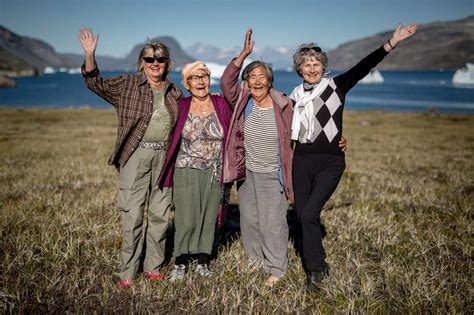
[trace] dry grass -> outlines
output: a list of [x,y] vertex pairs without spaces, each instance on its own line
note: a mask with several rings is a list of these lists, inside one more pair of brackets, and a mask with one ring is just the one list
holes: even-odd
[[290,242],[290,271],[276,287],[270,290],[263,286],[265,274],[248,269],[238,237],[220,247],[218,257],[210,264],[215,273],[211,279],[203,280],[191,274],[181,284],[153,283],[140,277],[136,286],[129,290],[117,290],[114,276],[119,264],[121,226],[115,205],[116,173],[106,162],[114,144],[116,123],[114,111],[105,110],[2,110],[0,114],[0,147],[1,269],[0,310],[5,313],[79,312],[204,313],[473,313],[473,235],[472,226],[474,198],[474,116],[411,114],[372,112],[346,113],[344,133],[348,139],[347,171],[323,215],[328,234],[325,241],[331,272],[319,294],[307,294],[303,288],[304,272]]

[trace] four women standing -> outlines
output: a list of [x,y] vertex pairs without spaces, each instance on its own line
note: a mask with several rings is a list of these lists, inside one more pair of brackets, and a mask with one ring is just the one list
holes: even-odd
[[[108,79],[100,78],[94,56],[98,38],[88,29],[82,29],[78,35],[85,52],[84,77],[89,88],[115,106],[119,117],[118,137],[115,151],[110,160],[120,171],[119,181],[118,204],[122,211],[123,237],[121,279],[119,286],[124,288],[132,285],[142,257],[146,276],[153,280],[161,280],[163,276],[158,269],[164,258],[164,244],[171,202],[170,186],[174,186],[175,220],[176,232],[174,246],[175,265],[171,277],[172,281],[183,279],[191,255],[197,255],[198,263],[195,271],[203,277],[211,274],[208,265],[214,239],[214,229],[224,185],[236,181],[239,185],[241,239],[251,264],[260,265],[270,274],[265,285],[273,286],[287,271],[288,231],[286,216],[289,201],[294,200],[303,240],[303,264],[307,274],[306,290],[315,291],[328,271],[321,235],[320,212],[336,188],[345,168],[344,154],[341,149],[342,119],[345,97],[348,91],[374,67],[400,42],[416,34],[416,24],[405,27],[399,25],[389,41],[369,55],[348,71],[333,78],[326,77],[327,55],[313,43],[301,45],[293,57],[295,70],[304,80],[288,97],[272,88],[273,72],[269,65],[260,61],[251,62],[242,72],[242,84],[237,81],[244,61],[252,52],[255,43],[251,39],[252,29],[247,30],[243,50],[227,67],[221,79],[221,85],[224,96],[210,96],[210,70],[201,60],[187,65],[182,70],[183,85],[192,95],[181,100],[181,91],[165,78],[170,68],[169,50],[162,43],[147,43],[140,52],[137,75],[124,75]],[[148,206],[148,229],[142,232],[144,208]],[[296,144],[293,154],[292,139]]]

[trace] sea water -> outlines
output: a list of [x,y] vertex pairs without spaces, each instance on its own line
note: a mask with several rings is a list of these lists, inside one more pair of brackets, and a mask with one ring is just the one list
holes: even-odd
[[[453,71],[381,71],[385,82],[378,84],[357,84],[348,94],[346,100],[346,109],[357,110],[416,111],[437,110],[443,112],[474,114],[474,86],[457,86],[452,84]],[[33,77],[15,79],[17,87],[0,89],[0,107],[21,108],[64,108],[89,106],[93,108],[106,108],[110,105],[92,92],[88,90],[80,74],[56,73]],[[275,71],[274,87],[279,90],[289,95],[294,87],[300,83],[302,79],[293,72]],[[173,71],[170,75],[170,79],[182,88],[180,74]],[[102,72],[103,77],[109,77],[120,74],[120,72]],[[221,88],[218,83],[211,86],[211,91],[219,93]],[[338,71],[331,74],[337,75]]]

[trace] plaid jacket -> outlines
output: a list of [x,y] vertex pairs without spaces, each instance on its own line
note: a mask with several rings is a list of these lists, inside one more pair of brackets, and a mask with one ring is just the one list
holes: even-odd
[[[118,118],[118,127],[117,138],[114,150],[108,161],[108,165],[114,165],[118,169],[126,163],[139,144],[151,119],[153,104],[153,94],[144,72],[134,75],[121,75],[110,78],[101,78],[97,65],[93,71],[85,72],[85,65],[83,65],[82,72],[85,82],[88,88],[114,106],[116,110]],[[170,81],[165,80],[165,105],[170,114],[172,127],[170,133],[172,132],[176,123],[178,115],[178,99],[182,97],[182,93],[180,89]]]

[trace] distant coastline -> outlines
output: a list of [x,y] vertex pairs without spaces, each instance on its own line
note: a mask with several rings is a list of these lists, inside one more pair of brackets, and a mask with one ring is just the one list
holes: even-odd
[[[346,102],[346,110],[354,110],[358,111],[373,110],[419,112],[423,112],[429,109],[440,112],[463,113],[474,113],[474,86],[454,85],[452,81],[454,71],[380,71],[384,79],[383,83],[365,84],[359,84],[349,92]],[[0,107],[29,108],[35,107],[48,108],[56,108],[89,106],[93,108],[110,108],[109,104],[87,89],[81,74],[69,74],[65,72],[53,73],[30,78],[15,78],[16,88],[0,89]],[[279,90],[289,95],[294,87],[301,83],[301,79],[293,72],[281,71],[275,71],[274,87]],[[169,79],[176,83],[187,94],[181,85],[180,73],[172,72]],[[217,93],[221,92],[218,80],[214,80],[210,90]],[[108,77],[122,73],[102,71],[102,76]],[[341,72],[333,71],[332,75],[336,75]]]
[[[419,32],[423,35],[409,40],[409,44],[404,42],[403,49],[396,49],[385,58],[378,66],[378,70],[419,70],[423,71],[444,69],[455,70],[464,66],[469,62],[474,62],[474,52],[471,48],[474,35],[474,15],[463,19],[454,21],[430,23],[419,25]],[[41,40],[20,35],[0,25],[0,75],[15,76],[30,76],[43,73],[48,69],[77,69],[82,63],[84,55],[72,53],[59,53],[49,44]],[[170,36],[161,36],[154,38],[163,42],[170,47],[171,55],[175,67],[180,68],[185,64],[197,59],[212,63],[224,65],[239,53],[237,47],[221,49],[213,46],[203,44],[198,46],[194,46],[186,50],[182,48],[177,39]],[[390,32],[382,32],[375,35],[347,42],[328,52],[330,62],[329,67],[335,69],[347,69],[354,65],[362,58],[385,42],[390,35]],[[143,43],[137,43],[124,58],[119,58],[100,55],[100,50],[96,57],[101,70],[134,70],[138,52]],[[275,70],[283,70],[291,68],[293,49],[282,49],[266,47],[256,53],[254,58],[262,58],[272,63]]]

